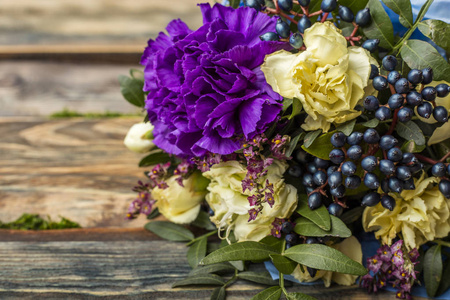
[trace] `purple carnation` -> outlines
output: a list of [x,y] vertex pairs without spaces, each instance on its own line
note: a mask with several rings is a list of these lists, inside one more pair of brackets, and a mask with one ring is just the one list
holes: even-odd
[[208,152],[220,154],[229,154],[240,148],[239,138],[250,139],[266,130],[270,123],[276,120],[282,107],[281,103],[282,97],[271,89],[259,67],[263,62],[266,55],[281,49],[290,49],[289,43],[261,41],[259,36],[267,32],[275,32],[276,18],[272,18],[251,8],[245,7],[235,9],[217,4],[212,7],[208,4],[200,4],[204,25],[195,31],[190,30],[180,19],[170,22],[166,29],[170,36],[160,33],[156,40],[150,40],[141,60],[141,64],[145,66],[145,83],[144,90],[149,92],[146,102],[149,118],[154,126],[154,143],[166,152],[183,156],[203,156]]

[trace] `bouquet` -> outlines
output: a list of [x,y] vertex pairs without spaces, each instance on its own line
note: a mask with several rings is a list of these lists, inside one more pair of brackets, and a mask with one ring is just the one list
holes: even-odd
[[[133,189],[139,194],[130,205],[127,216],[130,220],[144,213],[150,220],[161,214],[167,220],[151,220],[145,228],[168,240],[188,243],[187,259],[193,270],[185,280],[174,283],[174,287],[196,284],[216,286],[211,299],[224,299],[227,287],[240,278],[272,286],[255,295],[253,299],[311,299],[307,295],[286,290],[286,277],[302,283],[321,280],[326,284],[358,285],[373,293],[386,286],[395,287],[397,298],[410,299],[413,285],[424,285],[430,298],[443,293],[450,287],[449,233],[450,229],[450,125],[448,121],[450,68],[446,58],[450,47],[449,23],[423,18],[433,1],[426,0],[414,20],[410,1],[372,0],[351,1],[321,0],[232,0],[222,4],[199,4],[204,24],[194,31],[180,20],[173,20],[157,38],[149,41],[141,60],[144,70],[131,70],[130,76],[120,76],[121,92],[127,101],[146,110],[145,122],[132,126],[124,142],[133,151],[147,153],[138,166],[147,167],[146,178]],[[400,33],[395,31],[383,4],[392,14],[396,14],[403,29]],[[379,243],[376,249],[361,251],[370,233]],[[253,270],[253,265],[262,262],[269,271]],[[420,31],[422,39],[411,39]]]

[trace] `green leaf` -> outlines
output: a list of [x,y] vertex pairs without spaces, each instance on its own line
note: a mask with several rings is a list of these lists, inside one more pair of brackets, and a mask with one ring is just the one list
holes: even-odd
[[410,0],[383,0],[383,1],[387,7],[388,7],[392,10],[397,14],[399,15],[399,20],[402,25],[407,28],[411,28],[413,25],[413,16],[412,11],[411,4]]
[[408,40],[402,47],[400,52],[403,59],[408,65],[412,69],[421,69],[429,67],[433,68],[434,80],[438,81],[441,80],[450,81],[450,68],[447,62],[432,45],[427,42],[418,40]]
[[220,276],[212,274],[198,274],[200,275],[190,276],[182,280],[175,282],[172,286],[172,288],[183,286],[194,285],[223,285],[225,284],[225,280],[220,277]]
[[268,285],[278,285],[278,281],[273,280],[269,272],[265,271],[260,272],[244,271],[246,272],[242,272],[238,273],[238,278],[249,281],[261,284]]
[[226,298],[226,291],[225,286],[221,286],[223,287],[219,287],[215,288],[212,294],[210,299],[213,300],[225,300]]
[[345,223],[346,224],[350,224],[356,221],[361,217],[365,207],[361,206],[358,206],[346,212],[340,216],[341,221]]
[[303,132],[301,132],[293,138],[290,142],[289,147],[286,152],[285,155],[288,157],[290,157],[295,149],[300,139],[304,137],[305,135],[305,133]]
[[280,254],[275,249],[271,247],[258,242],[250,241],[243,242],[232,244],[219,249],[213,252],[204,258],[201,262],[201,264],[206,265],[221,262],[243,260],[268,260],[270,254]]
[[164,221],[153,221],[146,224],[144,228],[154,233],[160,237],[167,240],[172,241],[189,241],[194,239],[194,234],[190,231],[184,227],[170,222]]
[[279,272],[289,275],[293,272],[298,264],[295,262],[282,255],[277,254],[274,254],[270,255],[272,262]]
[[244,261],[240,260],[236,261],[229,261],[229,263],[233,266],[239,271],[243,271],[245,268],[245,266]]
[[293,101],[293,99],[289,98],[283,98],[282,106],[283,105],[282,111],[283,113],[292,105]]
[[[304,145],[302,145],[302,149],[311,154],[315,156],[325,160],[329,160],[329,152],[334,148],[330,141],[331,136],[334,132],[334,131],[322,135],[315,139],[312,144],[308,147]],[[306,136],[305,139],[306,141]]]
[[339,251],[327,246],[319,244],[300,244],[292,247],[286,250],[284,255],[293,260],[299,263],[312,268],[348,274],[361,276],[366,274],[367,270],[359,263],[351,259]]
[[450,262],[448,259],[442,275],[442,279],[437,292],[435,296],[439,296],[450,288]]
[[170,155],[166,153],[159,150],[156,151],[158,152],[153,152],[148,155],[142,159],[139,163],[139,167],[153,166],[154,165],[161,163],[165,163],[171,160],[171,159]]
[[230,6],[236,9],[237,8],[239,7],[240,1],[241,0],[230,0]]
[[306,294],[301,293],[297,292],[287,293],[287,299],[290,300],[316,300],[316,298],[308,295]]
[[297,98],[293,98],[292,107],[292,112],[288,119],[290,119],[289,120],[293,118],[297,115],[302,111],[302,105],[299,99]]
[[317,129],[319,130],[312,131],[307,133],[304,139],[304,143],[303,146],[307,148],[309,148],[313,143],[316,139],[321,133],[322,132],[321,129]]
[[425,145],[425,137],[422,131],[417,124],[412,121],[407,121],[409,122],[398,122],[396,126],[396,130],[397,134],[406,140],[413,140],[417,145],[422,146],[420,145]]
[[345,6],[351,9],[354,14],[356,14],[359,10],[364,9],[368,2],[368,0],[339,0],[339,4],[343,6]]
[[147,216],[147,219],[153,219],[160,215],[158,208],[154,208],[156,209],[153,209],[151,213]]
[[217,273],[221,274],[233,272],[235,271],[235,268],[232,266],[227,262],[228,263],[221,263],[213,264],[205,266],[199,266],[193,269],[189,274],[189,276],[195,275],[198,274],[202,274]]
[[298,207],[296,211],[297,213],[313,222],[322,229],[327,231],[331,229],[331,222],[330,215],[326,208],[322,206],[312,211],[308,206],[307,195],[299,195]]
[[258,242],[269,246],[276,250],[276,251],[281,252],[283,247],[283,240],[275,237],[271,235],[267,236]]
[[295,220],[296,225],[294,231],[299,234],[305,236],[318,237],[331,236],[344,238],[349,237],[352,235],[351,231],[347,227],[340,219],[336,217],[331,215],[331,231],[326,231],[322,229],[308,219],[301,217]]
[[137,69],[131,68],[130,71],[130,75],[132,78],[144,81],[144,75],[143,71]]
[[361,124],[365,127],[372,128],[373,128],[377,127],[379,124],[379,120],[375,118],[372,119]]
[[418,28],[423,34],[431,39],[435,43],[439,46],[443,48],[446,52],[450,52],[450,24],[447,23],[440,20],[434,20],[431,19],[420,22],[418,25]]
[[414,140],[409,140],[405,142],[401,148],[402,152],[415,153],[419,153],[423,151],[426,147],[426,145],[420,145],[420,146],[415,143]]
[[265,289],[250,299],[253,300],[276,300],[280,299],[282,292],[282,291],[281,287],[277,286],[276,286]]
[[428,296],[433,297],[435,296],[441,280],[442,276],[442,271],[443,267],[441,253],[441,245],[435,245],[428,250],[425,254],[424,261],[424,277],[425,285]]
[[343,133],[347,136],[348,136],[352,133],[356,123],[356,119],[355,119],[351,121],[341,125],[338,127],[337,127],[335,131],[337,132],[339,131]]
[[191,223],[191,225],[208,230],[215,230],[216,228],[216,227],[211,221],[207,212],[201,210],[198,215],[196,219]]
[[379,0],[369,0],[368,7],[370,9],[371,19],[371,23],[367,26],[362,28],[365,35],[370,39],[380,39],[380,46],[389,50],[393,48],[394,44],[394,38],[393,27],[389,17]]
[[189,247],[188,251],[187,252],[187,258],[189,265],[193,268],[197,267],[200,261],[206,256],[207,246],[207,239],[206,237],[197,241]]
[[129,77],[122,75],[121,74],[118,78],[120,85],[120,90],[124,98],[130,103],[135,106],[143,108],[145,105],[145,94],[143,91],[144,81],[142,80]]

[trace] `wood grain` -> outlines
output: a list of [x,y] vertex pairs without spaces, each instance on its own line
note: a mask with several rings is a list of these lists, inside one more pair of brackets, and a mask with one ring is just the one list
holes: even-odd
[[[0,232],[0,238],[6,241],[0,243],[0,299],[95,299],[99,298],[118,299],[209,299],[212,288],[206,287],[171,288],[172,283],[185,277],[190,270],[185,257],[187,248],[181,243],[163,241],[152,235],[139,230],[112,229],[104,232],[103,238],[97,228],[87,230],[65,230],[67,240],[50,233],[54,238],[41,240],[46,233],[19,233],[15,231]],[[361,289],[355,286],[347,287],[332,285],[330,289],[319,285],[308,286],[294,285],[288,291],[304,292],[321,300],[334,299],[395,299],[395,293],[382,292],[377,295],[368,295]],[[265,287],[259,285],[240,281],[227,289],[228,299],[249,299]],[[82,235],[88,236],[91,230],[91,238],[79,239]],[[25,240],[24,235],[28,236]]]
[[79,223],[83,227],[141,227],[145,222],[145,218],[130,222],[123,218],[129,203],[135,196],[131,189],[139,179],[144,179],[142,172],[136,165],[142,156],[126,149],[122,142],[125,135],[131,125],[142,120],[138,118],[127,118],[92,120],[74,119],[59,120],[0,118],[0,183],[0,221],[9,222],[17,218],[24,212],[48,215],[54,219],[63,216]]

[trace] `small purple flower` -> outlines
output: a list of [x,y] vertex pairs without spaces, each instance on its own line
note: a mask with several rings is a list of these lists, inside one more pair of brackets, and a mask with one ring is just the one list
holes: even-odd
[[248,211],[249,215],[249,219],[248,222],[249,222],[256,219],[256,218],[260,212],[261,210],[261,208],[253,208]]
[[283,223],[285,223],[285,220],[283,219],[275,218],[275,219],[272,223],[271,235],[275,237],[280,238],[281,236],[281,231]]
[[274,204],[275,203],[273,193],[267,192],[265,193],[265,197],[264,201],[269,204],[269,205],[271,208]]
[[259,199],[258,199],[257,195],[254,195],[250,196],[247,198],[249,202],[250,206],[254,206],[258,204]]
[[368,269],[373,272],[376,273],[379,271],[381,266],[382,266],[383,262],[382,260],[378,259],[378,257],[371,257],[373,258],[368,258],[367,261]]
[[377,252],[378,255],[380,260],[384,262],[390,262],[392,257],[392,254],[389,246],[385,245],[384,245],[378,249]]

